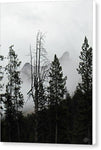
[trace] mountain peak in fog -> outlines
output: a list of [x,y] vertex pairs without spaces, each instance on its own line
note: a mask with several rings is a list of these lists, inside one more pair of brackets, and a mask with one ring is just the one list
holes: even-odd
[[25,63],[22,69],[23,70],[25,68],[30,66],[30,63],[26,62],[28,63]]
[[27,62],[28,63],[25,63],[21,71],[24,71],[29,68],[30,69],[31,68],[31,64]]
[[23,73],[27,75],[30,75],[31,70],[30,72],[31,68],[31,64],[27,62],[27,64],[26,62],[21,70],[21,73]]
[[61,61],[59,62],[64,61],[68,61],[70,57],[70,55],[68,51],[65,51],[62,56],[61,56],[59,60]]

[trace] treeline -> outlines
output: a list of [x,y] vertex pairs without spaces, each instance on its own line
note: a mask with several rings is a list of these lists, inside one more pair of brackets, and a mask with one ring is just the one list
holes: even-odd
[[[22,82],[20,78],[20,74],[19,67],[21,63],[18,59],[17,55],[11,46],[9,50],[9,60],[8,64],[5,68],[8,78],[8,82],[6,86],[6,92],[1,94],[0,95],[0,99],[2,104],[4,108],[5,116],[1,121],[1,141],[12,142],[24,142],[47,143],[56,143],[79,144],[92,144],[92,48],[89,46],[87,38],[85,37],[84,41],[80,55],[80,61],[79,66],[77,70],[81,77],[83,82],[79,83],[73,96],[70,96],[66,87],[66,79],[68,83],[68,76],[64,78],[62,68],[56,55],[55,54],[54,59],[51,64],[50,68],[47,69],[47,63],[48,61],[46,57],[46,51],[43,46],[43,34],[39,32],[36,38],[36,48],[34,60],[34,71],[33,68],[33,58],[32,53],[30,48],[31,75],[31,88],[27,95],[33,99],[34,113],[24,116],[21,110],[23,106],[24,102],[23,94],[21,92],[21,86]],[[3,77],[2,65],[0,68],[1,81]],[[3,87],[0,83],[1,91]],[[45,83],[47,79],[48,84]],[[1,55],[1,61],[3,58]]]

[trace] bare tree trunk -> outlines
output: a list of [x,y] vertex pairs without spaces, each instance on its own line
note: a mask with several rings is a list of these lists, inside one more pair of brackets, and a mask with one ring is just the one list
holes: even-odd
[[[38,102],[39,96],[39,88],[41,79],[41,75],[39,74],[41,74],[40,70],[41,66],[40,67],[41,58],[42,52],[41,54],[42,46],[42,42],[41,44],[42,40],[42,36],[43,37],[41,33],[39,32],[38,31],[36,39],[36,43],[35,58],[35,68],[34,73],[33,75],[32,62],[32,55],[31,48],[30,46],[30,51],[31,67],[31,89],[28,93],[28,95],[31,91],[31,96],[32,96],[35,107],[35,131],[34,129],[35,135],[35,142],[38,142],[38,112],[39,108],[38,104],[39,106],[39,100]],[[34,78],[33,76],[34,74]]]
[[32,56],[31,45],[30,47],[30,57],[31,61],[30,59],[31,67],[31,84],[32,96],[33,94],[33,74],[32,61]]
[[35,99],[36,102],[35,103],[35,142],[38,142],[38,93],[37,88],[36,86]]
[[40,59],[41,54],[40,56],[41,50],[41,36],[39,42],[39,47],[38,51],[39,53],[38,66],[38,72],[39,82],[40,84],[40,61],[41,57]]
[[[37,66],[38,60],[38,56],[37,58],[38,52],[38,43],[36,40],[36,57],[35,70],[34,79],[33,76],[32,61],[32,57],[31,46],[30,49],[30,55],[31,69],[31,90],[30,90],[33,101],[35,105],[35,126],[34,130],[35,134],[35,142],[39,141],[38,140],[37,125],[38,127],[38,69],[37,68],[38,64]],[[35,98],[34,95],[33,90],[35,89]],[[38,39],[38,34],[37,36],[37,41]],[[34,82],[34,86],[33,84]]]
[[37,34],[36,45],[36,65],[35,63],[36,66],[35,77],[34,81],[35,79],[34,83],[35,81],[34,86],[35,84],[35,142],[38,142],[38,130],[37,132],[38,124],[38,47],[39,49],[38,44],[39,41],[38,40],[39,33]]

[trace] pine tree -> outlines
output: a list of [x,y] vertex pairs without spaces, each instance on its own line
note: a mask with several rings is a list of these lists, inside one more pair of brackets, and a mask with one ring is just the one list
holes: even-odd
[[42,80],[40,79],[39,85],[38,98],[38,104],[39,110],[41,110],[45,109],[46,105],[46,100],[47,102],[46,97],[45,91]]
[[[3,84],[1,82],[3,78],[3,68],[1,64],[0,65],[0,114],[2,117],[2,109],[3,111],[2,102],[2,96],[1,92],[3,88]],[[0,55],[0,61],[1,63],[4,59],[4,56]]]
[[[0,63],[0,81],[3,79],[3,75],[2,66]],[[0,62],[3,61],[4,58],[1,54],[0,57]],[[0,90],[2,90],[2,84],[0,83]]]
[[90,47],[89,46],[87,38],[85,36],[84,42],[82,48],[81,55],[79,56],[80,60],[81,60],[79,64],[79,68],[77,70],[79,74],[80,74],[82,78],[82,82],[78,84],[80,85],[78,86],[82,92],[86,94],[87,95],[90,93],[88,92],[92,92],[92,48]]
[[[79,68],[77,70],[80,75],[81,75],[82,81],[83,82],[79,83],[78,88],[82,93],[83,97],[81,100],[80,98],[78,104],[79,106],[79,118],[81,118],[81,130],[85,130],[86,135],[87,136],[83,139],[88,138],[88,143],[91,144],[92,142],[92,48],[90,47],[89,46],[87,38],[85,36],[84,42],[82,46],[82,49],[81,54],[79,58],[80,58]],[[86,130],[85,128],[85,123],[87,128]]]
[[[20,76],[20,71],[18,69],[21,63],[22,62],[18,60],[17,55],[16,55],[14,50],[11,48],[13,47],[12,45],[9,49],[9,54],[8,59],[9,61],[7,66],[6,67],[6,71],[8,78],[8,82],[6,86],[5,101],[4,99],[5,108],[5,112],[8,125],[9,135],[9,141],[15,140],[19,141],[20,140],[20,136],[19,121],[19,116],[21,113],[21,109],[23,106],[23,96],[21,92],[21,86],[22,82]],[[14,134],[13,134],[15,131],[13,131],[13,128],[15,124],[15,129],[17,134],[17,135],[15,134],[16,138],[15,136],[16,139],[14,139]]]
[[49,74],[50,79],[49,82],[48,92],[49,94],[49,98],[48,102],[50,110],[51,110],[52,107],[55,108],[55,143],[59,142],[58,141],[58,122],[57,124],[58,116],[58,106],[60,103],[64,98],[64,97],[66,90],[65,86],[66,82],[66,77],[63,77],[62,67],[61,67],[58,59],[56,55],[54,57],[54,61],[52,62]]

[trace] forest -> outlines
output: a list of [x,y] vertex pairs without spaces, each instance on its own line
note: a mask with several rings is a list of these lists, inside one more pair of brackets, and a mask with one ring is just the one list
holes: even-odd
[[[24,97],[21,91],[21,87],[23,83],[20,76],[20,70],[21,60],[19,60],[13,45],[9,47],[8,57],[0,55],[0,111],[1,119],[0,117],[1,123],[1,142],[18,142],[41,143],[47,143],[70,144],[92,144],[92,83],[92,48],[89,46],[87,37],[84,38],[83,45],[81,41],[80,45],[82,45],[80,54],[79,59],[79,64],[77,70],[78,74],[80,75],[82,80],[77,86],[73,96],[70,95],[66,86],[66,82],[68,82],[68,77],[64,76],[62,69],[62,67],[56,54],[55,54],[50,66],[46,64],[48,64],[48,59],[46,55],[46,51],[43,44],[43,35],[41,32],[37,32],[36,41],[35,55],[33,57],[33,53],[30,47],[30,62],[31,66],[30,71],[31,75],[30,78],[31,84],[30,82],[31,87],[29,91],[27,91],[28,98],[33,100],[33,108],[34,106],[33,112],[25,116],[22,110],[25,102]],[[2,64],[5,59],[7,59],[8,63],[6,66],[2,66]],[[7,83],[3,84],[5,73],[7,77]]]

